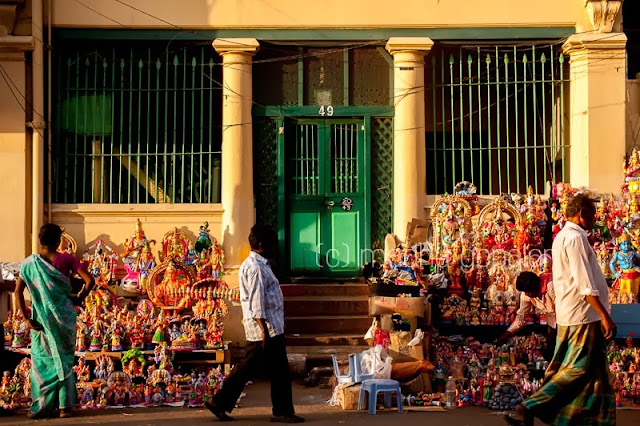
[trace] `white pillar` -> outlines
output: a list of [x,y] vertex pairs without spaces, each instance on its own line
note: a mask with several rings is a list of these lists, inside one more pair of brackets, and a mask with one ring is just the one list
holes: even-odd
[[223,82],[222,94],[223,98],[222,127],[221,201],[224,211],[222,219],[222,239],[226,257],[227,267],[233,271],[249,253],[248,237],[251,227],[255,224],[253,180],[252,137],[252,57],[260,47],[256,39],[246,38],[233,38],[231,39],[215,39],[213,46],[223,59]]
[[600,193],[619,193],[624,177],[622,166],[626,150],[626,99],[625,95],[626,83],[626,36],[621,33],[586,33],[572,35],[563,45],[564,53],[570,57],[570,106],[569,110],[570,130],[570,182],[573,187],[586,186]]
[[394,59],[394,98],[395,116],[394,120],[393,189],[393,232],[404,242],[408,223],[414,218],[425,219],[426,185],[425,108],[424,58],[430,51],[434,43],[429,37],[395,37],[389,39],[386,48]]

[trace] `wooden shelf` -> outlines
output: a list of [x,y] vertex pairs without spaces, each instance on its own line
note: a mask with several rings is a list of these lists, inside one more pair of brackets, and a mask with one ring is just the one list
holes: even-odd
[[[174,356],[173,361],[176,364],[192,364],[196,365],[213,364],[223,364],[226,373],[230,372],[231,360],[231,345],[227,344],[226,348],[214,349],[203,349],[180,351],[173,351]],[[76,357],[84,357],[86,361],[95,361],[100,355],[105,355],[118,360],[122,358],[126,351],[116,352],[95,352],[88,351],[84,352],[75,352]],[[18,348],[4,347],[6,351],[28,356],[31,352],[30,348]],[[141,352],[145,355],[154,355],[154,350],[146,350]]]

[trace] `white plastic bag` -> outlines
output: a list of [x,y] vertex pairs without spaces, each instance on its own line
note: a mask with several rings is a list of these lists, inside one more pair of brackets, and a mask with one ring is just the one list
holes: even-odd
[[378,329],[378,323],[377,318],[374,318],[371,325],[365,334],[364,338],[365,340],[370,339],[374,339],[374,332],[377,327]]
[[386,350],[380,345],[376,345],[376,346],[367,350],[362,352],[361,357],[361,370],[363,374],[374,374],[374,379],[389,379],[391,376],[391,368],[392,358],[388,356]]
[[373,318],[372,324],[365,334],[364,339],[369,345],[372,345],[374,341],[375,331],[379,327],[377,318]]
[[424,332],[420,329],[416,329],[415,335],[411,341],[409,341],[408,346],[415,346],[420,345],[424,337]]

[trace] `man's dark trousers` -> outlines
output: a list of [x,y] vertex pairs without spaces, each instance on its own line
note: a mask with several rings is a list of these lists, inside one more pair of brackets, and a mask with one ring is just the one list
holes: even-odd
[[271,386],[271,399],[273,408],[272,412],[274,416],[289,416],[295,414],[292,399],[291,379],[286,349],[284,334],[280,334],[267,340],[265,344],[261,342],[247,342],[245,357],[237,363],[224,383],[222,388],[214,397],[214,402],[219,408],[228,412],[232,411],[245,385],[258,371],[257,367],[264,362],[266,372],[269,378]]

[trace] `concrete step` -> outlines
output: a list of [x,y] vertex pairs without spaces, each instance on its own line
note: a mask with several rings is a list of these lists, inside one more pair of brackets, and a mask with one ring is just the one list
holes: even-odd
[[364,339],[364,332],[361,334],[342,334],[328,333],[306,334],[289,334],[285,337],[289,346],[328,346],[332,347],[339,346],[363,346],[368,345]]
[[289,316],[285,317],[285,332],[290,335],[293,334],[313,334],[317,333],[352,334],[360,334],[364,335],[370,326],[372,321],[368,315],[340,315],[336,316]]
[[288,346],[287,351],[288,355],[297,356],[303,356],[308,360],[330,360],[332,355],[336,355],[338,359],[342,360],[347,358],[349,354],[356,353],[360,353],[370,348],[365,345],[359,345],[357,346],[324,346],[320,347],[316,346]]
[[367,284],[363,283],[347,283],[341,284],[337,283],[329,284],[290,284],[281,284],[281,287],[284,297],[295,297],[332,296],[336,297],[351,296],[369,296],[369,289]]
[[324,316],[347,315],[364,315],[368,314],[368,296],[288,296],[284,298],[284,311],[286,316]]

